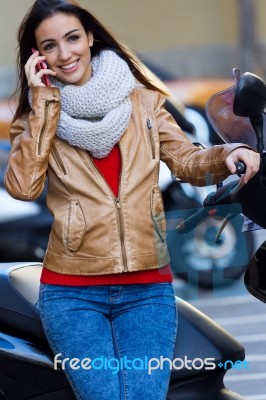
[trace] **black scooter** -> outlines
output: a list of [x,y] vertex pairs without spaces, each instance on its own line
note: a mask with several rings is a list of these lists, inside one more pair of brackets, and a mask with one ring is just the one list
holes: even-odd
[[[62,371],[54,369],[53,355],[46,341],[36,307],[38,296],[39,282],[42,265],[31,263],[0,264],[0,400],[74,400],[75,397]],[[223,379],[227,369],[238,363],[242,363],[244,359],[244,348],[228,333],[210,319],[181,299],[177,298],[178,318],[178,338],[176,342],[174,357],[175,368],[172,369],[171,379],[167,400],[245,400],[240,396],[226,389],[223,383]]]
[[[5,263],[0,265],[0,400],[74,400],[75,397],[62,371],[54,369],[53,356],[43,332],[36,304],[38,299],[39,282],[42,265],[38,263]],[[245,400],[241,396],[227,389],[224,385],[223,380],[227,369],[244,362],[245,355],[243,346],[227,332],[203,314],[178,297],[176,303],[178,310],[178,332],[173,361],[173,365],[167,400]],[[183,234],[179,231],[188,231],[199,225],[206,216],[207,206],[188,218],[177,224],[173,230],[178,235]],[[222,196],[227,198],[227,205],[234,200],[234,196],[238,193],[237,202],[241,201],[241,192],[236,189],[237,185],[232,185],[229,190],[229,195],[226,187],[220,188],[212,197],[213,203],[211,207],[215,208]],[[264,176],[262,169],[258,175],[259,183]],[[234,211],[239,213],[238,206],[233,205]],[[259,214],[255,222],[260,222]],[[245,207],[245,211],[249,217],[249,213]],[[261,226],[266,227],[263,220]],[[226,216],[229,220],[231,214]],[[250,85],[251,91],[254,86]]]

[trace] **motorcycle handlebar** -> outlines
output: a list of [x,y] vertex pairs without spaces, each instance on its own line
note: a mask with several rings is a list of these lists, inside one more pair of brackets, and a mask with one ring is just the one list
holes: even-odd
[[[191,231],[193,229],[205,218],[209,215],[211,215],[209,208],[203,207],[195,213],[177,225],[176,229],[178,233],[187,233]],[[216,213],[216,211],[212,213]],[[215,209],[215,207],[212,208]]]
[[[209,194],[203,202],[203,207],[195,213],[181,222],[177,225],[176,230],[181,234],[190,232],[192,230],[205,218],[209,216],[213,216],[218,214],[218,207],[222,205],[228,204],[232,204],[231,199],[231,194],[234,190],[238,190],[235,181],[225,186],[219,189],[215,192]],[[246,165],[240,161],[235,163],[237,170],[237,174],[243,174],[246,170]],[[238,208],[236,208],[235,213],[239,212]]]
[[246,168],[245,164],[241,161],[239,161],[235,163],[236,169],[237,169],[236,173],[239,174],[244,174],[246,172]]

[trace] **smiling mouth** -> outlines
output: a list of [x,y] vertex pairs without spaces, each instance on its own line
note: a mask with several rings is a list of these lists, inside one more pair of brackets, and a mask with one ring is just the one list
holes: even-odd
[[77,65],[79,61],[79,60],[76,61],[66,65],[58,67],[61,68],[59,69],[66,71],[73,70]]

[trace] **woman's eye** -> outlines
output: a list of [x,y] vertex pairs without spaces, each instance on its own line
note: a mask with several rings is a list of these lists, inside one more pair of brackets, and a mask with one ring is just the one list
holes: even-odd
[[52,43],[50,43],[48,44],[44,47],[45,52],[46,51],[47,51],[51,50],[54,46],[54,44]]
[[80,38],[79,37],[78,35],[71,35],[68,39],[70,42],[75,41],[76,41]]

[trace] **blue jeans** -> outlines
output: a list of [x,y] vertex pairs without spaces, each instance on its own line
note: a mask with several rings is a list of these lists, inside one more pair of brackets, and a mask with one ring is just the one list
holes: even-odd
[[77,287],[41,284],[39,306],[43,327],[49,343],[55,355],[54,366],[63,369],[75,394],[76,398],[80,400],[135,400],[139,399],[152,400],[166,400],[170,376],[170,362],[159,363],[162,357],[172,360],[176,336],[177,320],[175,301],[172,284],[168,283],[153,284],[98,286],[87,286]]

